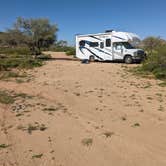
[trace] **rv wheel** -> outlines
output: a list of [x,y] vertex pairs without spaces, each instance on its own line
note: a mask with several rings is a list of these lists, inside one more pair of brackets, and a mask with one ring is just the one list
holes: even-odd
[[94,62],[95,60],[94,56],[91,55],[89,58],[90,63],[91,62]]
[[132,57],[129,55],[127,55],[124,60],[125,63],[127,64],[131,64],[133,61]]

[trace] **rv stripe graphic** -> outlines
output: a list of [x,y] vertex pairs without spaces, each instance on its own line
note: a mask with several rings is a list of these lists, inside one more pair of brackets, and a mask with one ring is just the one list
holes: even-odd
[[108,55],[111,55],[112,57],[112,55],[98,48],[95,48],[95,49]]
[[94,36],[89,36],[92,38],[102,41],[101,39]]
[[86,49],[96,57],[100,59],[101,60],[102,60],[104,59],[100,57],[93,52],[89,49],[85,47],[79,47],[80,51],[84,54],[82,50],[83,48]]
[[126,39],[116,36],[111,36],[122,40],[124,40]]

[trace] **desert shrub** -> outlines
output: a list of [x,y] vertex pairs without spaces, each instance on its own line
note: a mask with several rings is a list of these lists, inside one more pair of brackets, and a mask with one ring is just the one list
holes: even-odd
[[35,57],[31,55],[32,52],[26,47],[7,48],[2,48],[1,46],[0,51],[0,70],[6,70],[10,68],[28,68],[26,69],[42,66],[44,60],[45,60],[52,58],[48,55],[40,55],[39,57]]
[[62,52],[66,52],[67,55],[75,55],[75,47],[67,46],[60,46],[52,45],[51,47],[50,45],[49,51]]
[[6,58],[1,58],[0,61],[0,70],[6,70],[10,68],[23,68],[30,69],[35,67],[39,67],[42,66],[43,62],[41,60],[33,58],[34,57],[28,57],[18,58],[8,57]]
[[31,50],[30,52],[29,48],[25,47],[19,47],[13,48],[5,47],[1,47],[0,50],[0,54],[11,55],[16,55],[14,56],[19,55],[19,56],[22,55],[30,55],[31,54]]
[[4,91],[0,91],[0,103],[5,104],[11,104],[15,102],[13,101],[15,101],[13,96],[8,93]]
[[65,45],[64,47],[62,46],[51,45],[49,48],[49,51],[59,52],[63,52],[67,51],[67,49]]
[[70,47],[68,51],[66,51],[66,54],[69,55],[75,55],[76,53],[76,51],[74,47]]
[[141,67],[143,71],[145,71],[152,72],[155,76],[157,78],[162,79],[166,79],[166,44],[161,46],[160,46],[156,49],[154,53],[153,53],[149,56],[148,56],[147,60],[143,63],[142,67]]
[[20,65],[17,67],[23,68],[27,68],[28,69],[36,67],[38,67],[42,66],[43,62],[41,60],[32,58],[24,58],[26,59],[22,59]]
[[5,72],[1,72],[0,75],[0,80],[7,80],[9,78],[18,78],[22,77],[22,78],[27,76],[24,74],[22,74],[22,75],[17,72],[9,71],[3,71]]
[[48,60],[52,58],[50,54],[40,54],[42,55],[38,55],[37,58],[43,60]]

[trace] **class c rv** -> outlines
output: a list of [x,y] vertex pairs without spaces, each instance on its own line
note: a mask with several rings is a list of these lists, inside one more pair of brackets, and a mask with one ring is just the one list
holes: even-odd
[[118,32],[110,30],[111,31],[107,31],[104,33],[93,34],[81,35],[76,35],[76,57],[82,60],[88,59],[90,61],[96,61],[94,60],[103,61],[119,61],[121,60],[128,64],[135,62],[141,62],[145,57],[145,53],[142,49],[138,49],[133,46],[140,42],[140,38],[136,34],[127,32]]

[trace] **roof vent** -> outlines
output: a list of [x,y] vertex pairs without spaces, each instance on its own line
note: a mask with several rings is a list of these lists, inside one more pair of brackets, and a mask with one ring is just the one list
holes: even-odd
[[115,30],[106,30],[105,33],[111,32]]

